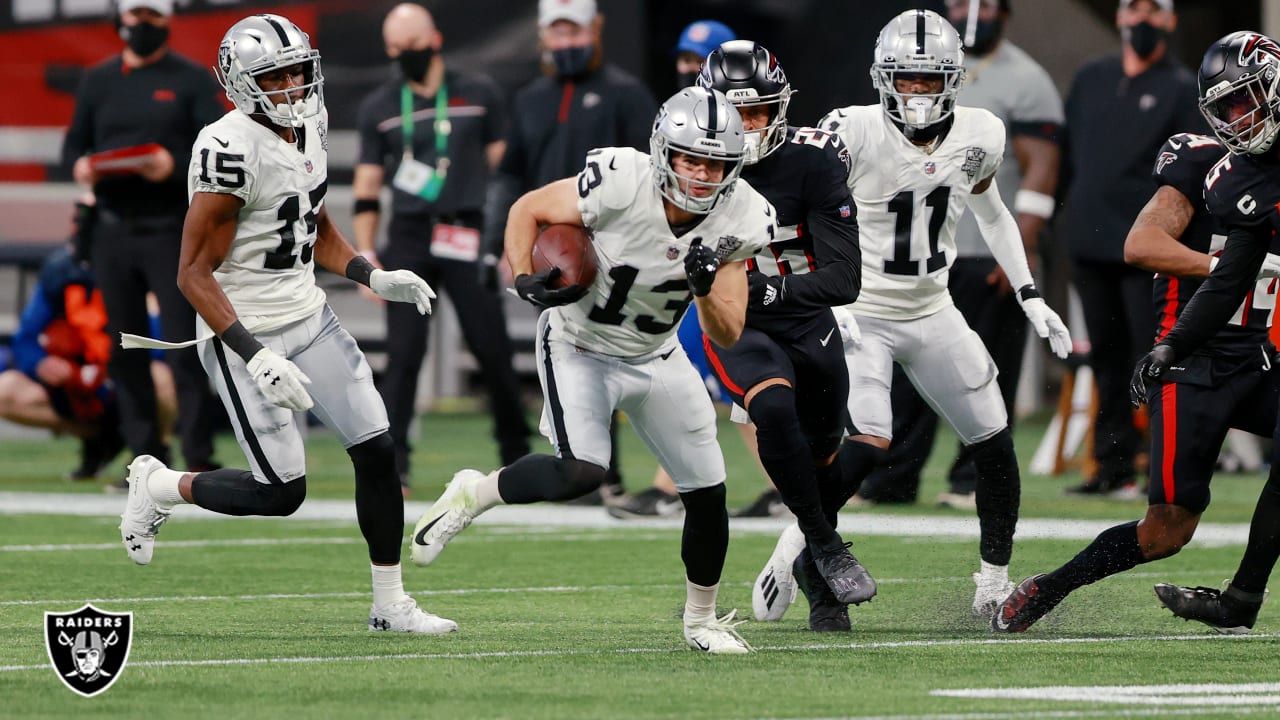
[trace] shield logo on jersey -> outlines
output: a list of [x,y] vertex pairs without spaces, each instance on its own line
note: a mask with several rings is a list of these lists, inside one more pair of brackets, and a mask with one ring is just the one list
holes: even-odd
[[966,159],[962,165],[962,169],[971,180],[975,179],[977,174],[986,155],[986,151],[978,147],[972,147],[966,150]]
[[85,697],[90,697],[106,691],[118,678],[128,659],[132,634],[132,612],[113,613],[100,610],[87,603],[77,611],[66,613],[45,612],[45,636],[47,653],[58,677],[69,689]]
[[931,175],[935,174],[936,170],[936,163],[932,161],[929,161],[924,164],[924,171],[927,175]]
[[304,166],[306,172],[311,173],[314,168],[313,162],[309,159],[305,161]]
[[666,256],[668,260],[675,260],[679,258],[680,254],[679,248],[673,245],[668,247],[666,251]]
[[743,245],[743,241],[734,236],[720,236],[715,252],[717,259],[722,263],[732,254]]
[[1162,152],[1158,159],[1156,170],[1157,174],[1161,173],[1164,168],[1176,160],[1178,156],[1174,153],[1168,152]]

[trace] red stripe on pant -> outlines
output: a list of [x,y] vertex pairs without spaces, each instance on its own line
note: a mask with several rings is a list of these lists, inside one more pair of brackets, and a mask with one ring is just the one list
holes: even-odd
[[704,334],[703,337],[704,351],[714,370],[721,383],[731,392],[739,396],[745,397],[744,391],[729,378],[720,360],[713,349],[713,345],[708,336]]
[[1177,442],[1177,410],[1176,383],[1167,383],[1162,386],[1161,392],[1162,402],[1162,424],[1161,469],[1165,502],[1169,504],[1173,503],[1175,490],[1174,473]]

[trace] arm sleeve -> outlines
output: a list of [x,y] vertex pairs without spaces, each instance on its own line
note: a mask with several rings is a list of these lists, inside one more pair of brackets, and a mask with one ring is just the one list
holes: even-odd
[[805,219],[806,230],[812,238],[817,269],[810,273],[786,276],[786,304],[804,307],[827,307],[850,304],[856,300],[861,287],[861,258],[859,232],[854,203],[845,181],[848,173],[848,153],[837,136],[832,136],[832,142],[817,152],[823,153],[820,171],[812,173],[806,178],[805,194],[814,200]]
[[993,257],[1006,274],[1015,291],[1034,282],[1027,261],[1021,235],[1015,220],[1001,199],[997,183],[993,180],[991,184],[983,193],[977,194],[970,193],[967,197],[969,206],[973,212],[981,233],[992,252]]
[[1268,250],[1270,231],[1261,227],[1237,227],[1232,228],[1217,266],[1196,292],[1179,317],[1174,327],[1160,343],[1173,347],[1176,358],[1181,359],[1193,353],[1220,330],[1230,319],[1256,281],[1257,276]]
[[34,378],[37,365],[47,355],[39,343],[39,335],[54,318],[54,312],[47,300],[43,285],[37,283],[31,300],[24,308],[20,318],[18,327],[13,337],[11,347],[13,352],[16,367],[30,377]]
[[62,163],[69,170],[79,158],[92,150],[93,107],[94,101],[90,91],[89,77],[92,71],[86,71],[77,90],[73,115],[64,142],[62,153]]

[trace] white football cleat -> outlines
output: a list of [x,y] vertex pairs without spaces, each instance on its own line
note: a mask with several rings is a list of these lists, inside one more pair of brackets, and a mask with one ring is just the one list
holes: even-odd
[[139,455],[129,464],[127,505],[121,516],[120,530],[123,544],[129,556],[136,564],[145,565],[151,562],[156,531],[170,518],[172,510],[161,508],[150,495],[147,486],[149,476],[156,470],[165,469],[165,465],[151,455]]
[[1015,590],[1015,586],[1008,578],[990,577],[984,576],[980,571],[972,574],[976,587],[972,608],[975,616],[990,618],[994,615],[995,611]]
[[750,646],[738,633],[736,628],[747,621],[734,621],[736,610],[732,610],[722,618],[716,618],[714,614],[705,620],[690,622],[686,620],[684,626],[684,637],[691,648],[712,654],[745,654],[753,651]]
[[458,626],[456,622],[427,612],[421,609],[412,597],[406,596],[381,608],[373,607],[368,620],[368,631],[382,631],[430,634],[445,634],[458,631]]
[[758,576],[752,588],[752,607],[755,618],[759,621],[771,622],[780,620],[797,596],[798,585],[793,574],[793,564],[806,545],[805,537],[797,524],[791,523],[782,533],[768,562]]
[[411,559],[416,565],[425,566],[433,562],[452,538],[470,525],[474,518],[483,511],[477,500],[475,491],[476,485],[487,476],[479,471],[466,469],[456,473],[444,492],[431,506],[416,524],[411,542]]

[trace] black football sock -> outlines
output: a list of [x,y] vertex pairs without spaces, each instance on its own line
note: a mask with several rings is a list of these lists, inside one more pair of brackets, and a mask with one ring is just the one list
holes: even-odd
[[1231,585],[1242,593],[1253,594],[1263,593],[1280,554],[1280,479],[1277,475],[1280,470],[1274,463],[1270,475],[1261,492],[1251,523],[1246,549]]
[[288,516],[297,510],[305,498],[306,488],[306,477],[302,476],[286,483],[274,484],[258,482],[250,471],[227,468],[198,473],[192,481],[191,488],[193,503],[201,507],[224,515],[241,516]]
[[887,450],[861,441],[847,440],[841,444],[836,460],[832,466],[834,471],[828,483],[822,484],[821,489],[824,510],[833,507],[835,513],[851,499],[874,469],[882,463],[888,454]]
[[404,520],[404,499],[396,467],[394,442],[387,431],[346,450],[353,463],[355,474],[355,501],[358,524],[368,547],[371,562],[381,564],[395,564],[400,562]]
[[498,476],[498,493],[506,504],[526,504],[544,501],[562,501],[575,499],[589,493],[599,487],[605,478],[606,472],[605,468],[581,460],[557,458],[549,455],[534,454],[527,455],[501,470]]
[[788,508],[794,515],[808,542],[821,552],[831,551],[840,546],[842,541],[824,514],[822,502],[817,485],[814,462],[802,431],[796,406],[794,389],[783,385],[773,385],[757,393],[750,402],[748,413],[756,426],[760,460]]
[[1137,530],[1138,520],[1112,527],[1104,531],[1088,546],[1067,563],[1047,575],[1041,584],[1041,589],[1060,598],[1079,588],[1104,578],[1130,569],[1146,562],[1138,541]]
[[681,550],[681,557],[686,569],[687,579],[697,585],[711,587],[719,583],[724,565],[729,539],[729,523],[725,500],[726,494],[725,485],[721,483],[712,487],[679,493],[685,509],[685,514]]
[[971,446],[971,455],[977,474],[975,500],[980,526],[980,553],[982,561],[999,566],[1007,566],[1010,561],[1020,502],[1020,475],[1010,431],[1007,427],[994,436]]

